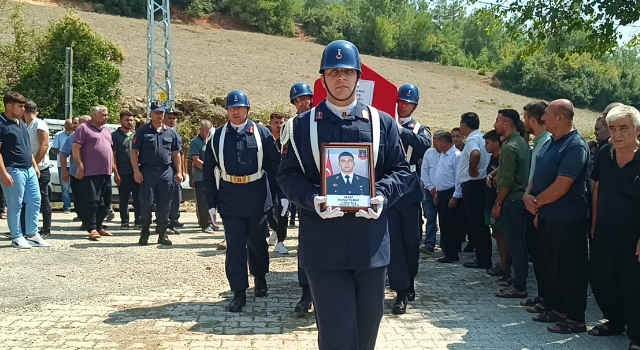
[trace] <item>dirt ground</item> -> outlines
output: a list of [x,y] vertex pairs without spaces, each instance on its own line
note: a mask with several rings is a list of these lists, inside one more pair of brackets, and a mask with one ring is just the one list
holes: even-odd
[[[286,38],[248,32],[220,29],[208,22],[207,28],[196,25],[174,24],[172,28],[173,40],[175,85],[178,97],[199,94],[211,96],[224,96],[230,89],[244,89],[249,95],[254,109],[267,109],[279,106],[293,109],[288,103],[288,90],[295,81],[312,82],[319,77],[318,70],[323,46],[312,43],[303,38]],[[397,85],[412,82],[421,88],[421,103],[415,115],[420,122],[431,126],[433,130],[457,126],[462,113],[475,110],[481,117],[481,130],[491,129],[499,108],[512,108],[519,110],[533,99],[504,91],[490,86],[490,76],[479,76],[476,71],[462,68],[442,66],[434,63],[406,61],[364,55],[362,61]],[[146,92],[146,47],[147,29],[146,20],[126,18],[81,11],[80,16],[98,33],[122,46],[126,52],[126,60],[122,67],[122,90],[124,96],[144,96]],[[41,26],[64,15],[65,9],[58,6],[42,6],[31,0],[23,6],[28,19]],[[583,132],[592,130],[594,121],[600,113],[579,109],[576,113],[576,125]],[[9,11],[5,8],[0,18],[5,19]]]

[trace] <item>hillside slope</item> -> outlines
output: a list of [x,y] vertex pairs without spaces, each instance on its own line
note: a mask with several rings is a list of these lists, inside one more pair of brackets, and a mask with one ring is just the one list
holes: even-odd
[[[293,38],[286,38],[246,32],[202,28],[197,26],[174,24],[173,29],[174,71],[178,97],[199,94],[222,96],[232,89],[243,89],[248,93],[254,107],[260,109],[282,106],[288,106],[288,91],[293,82],[300,81],[313,82],[318,76],[319,63],[323,46]],[[498,108],[512,108],[519,110],[532,99],[491,87],[488,77],[479,76],[475,71],[454,67],[447,67],[431,63],[404,61],[363,55],[364,62],[398,85],[407,82],[413,82],[421,88],[421,104],[415,114],[419,120],[435,128],[449,128],[457,126],[461,113],[475,110],[482,118],[481,128],[487,130],[492,127]],[[80,16],[95,30],[107,38],[122,46],[126,52],[126,60],[122,68],[122,88],[124,96],[144,96],[146,89],[146,21],[80,11]],[[44,25],[63,16],[66,10],[56,6],[43,6],[24,3],[26,17],[37,25]],[[581,130],[591,130],[597,113],[585,110],[578,110],[576,123]],[[0,16],[3,20],[8,17],[6,8]]]

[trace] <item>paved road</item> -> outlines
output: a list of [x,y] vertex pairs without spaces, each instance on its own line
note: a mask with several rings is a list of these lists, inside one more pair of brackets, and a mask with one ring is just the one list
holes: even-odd
[[[215,248],[223,235],[199,233],[195,226],[195,214],[183,213],[182,221],[187,223],[182,235],[170,237],[175,242],[173,247],[138,246],[136,231],[113,231],[116,235],[97,242],[88,241],[68,214],[54,213],[53,248],[24,251],[9,248],[9,240],[0,240],[0,349],[76,349],[93,348],[116,349],[227,349],[286,350],[315,349],[317,336],[314,317],[294,318],[291,311],[299,298],[296,271],[296,229],[288,231],[291,236],[287,241],[291,254],[284,256],[271,251],[270,295],[266,298],[250,298],[244,312],[233,315],[225,311],[230,296],[224,272],[224,252]],[[441,266],[432,259],[422,259],[417,284],[417,300],[412,303],[407,314],[399,317],[388,313],[394,298],[390,292],[387,296],[387,310],[383,319],[376,349],[448,349],[452,350],[509,349],[627,349],[628,341],[625,337],[596,338],[583,334],[575,336],[554,335],[546,331],[546,325],[534,323],[516,300],[502,300],[494,297],[498,282],[479,271],[466,269],[459,264]],[[591,296],[587,316],[590,326],[599,322],[601,315]],[[1,220],[0,231],[6,231],[6,220]],[[472,255],[462,254],[463,261],[471,259]]]

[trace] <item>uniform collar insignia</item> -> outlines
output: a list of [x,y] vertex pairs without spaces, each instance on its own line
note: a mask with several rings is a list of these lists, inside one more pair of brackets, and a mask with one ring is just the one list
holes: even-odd
[[315,119],[316,121],[324,119],[323,118],[323,112],[319,111],[317,113],[316,111]]
[[253,135],[254,133],[254,128],[255,127],[251,126],[248,131],[249,134]]

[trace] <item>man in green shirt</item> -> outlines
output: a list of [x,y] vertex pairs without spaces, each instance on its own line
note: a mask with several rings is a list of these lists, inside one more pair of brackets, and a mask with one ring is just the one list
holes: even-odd
[[496,294],[497,297],[506,298],[527,298],[526,282],[528,275],[528,254],[525,236],[524,223],[524,209],[523,196],[528,184],[529,156],[529,147],[518,131],[523,129],[519,113],[512,109],[499,110],[494,127],[497,133],[504,138],[499,161],[500,165],[497,180],[498,194],[492,210],[492,216],[497,218],[504,214],[503,223],[504,229],[514,271],[513,276],[513,284],[508,288]]
[[[547,306],[544,300],[548,293],[548,277],[542,267],[542,246],[539,240],[539,231],[534,225],[534,215],[525,209],[524,217],[525,223],[525,233],[529,255],[532,259],[534,274],[536,279],[538,295],[534,298],[530,298],[520,304],[528,307],[527,311],[533,313],[539,313],[547,310]],[[532,178],[536,167],[536,158],[545,143],[551,139],[551,133],[548,132],[542,118],[547,107],[547,103],[540,101],[529,103],[523,107],[524,113],[524,124],[528,133],[534,135],[533,146],[529,176],[529,182]]]

